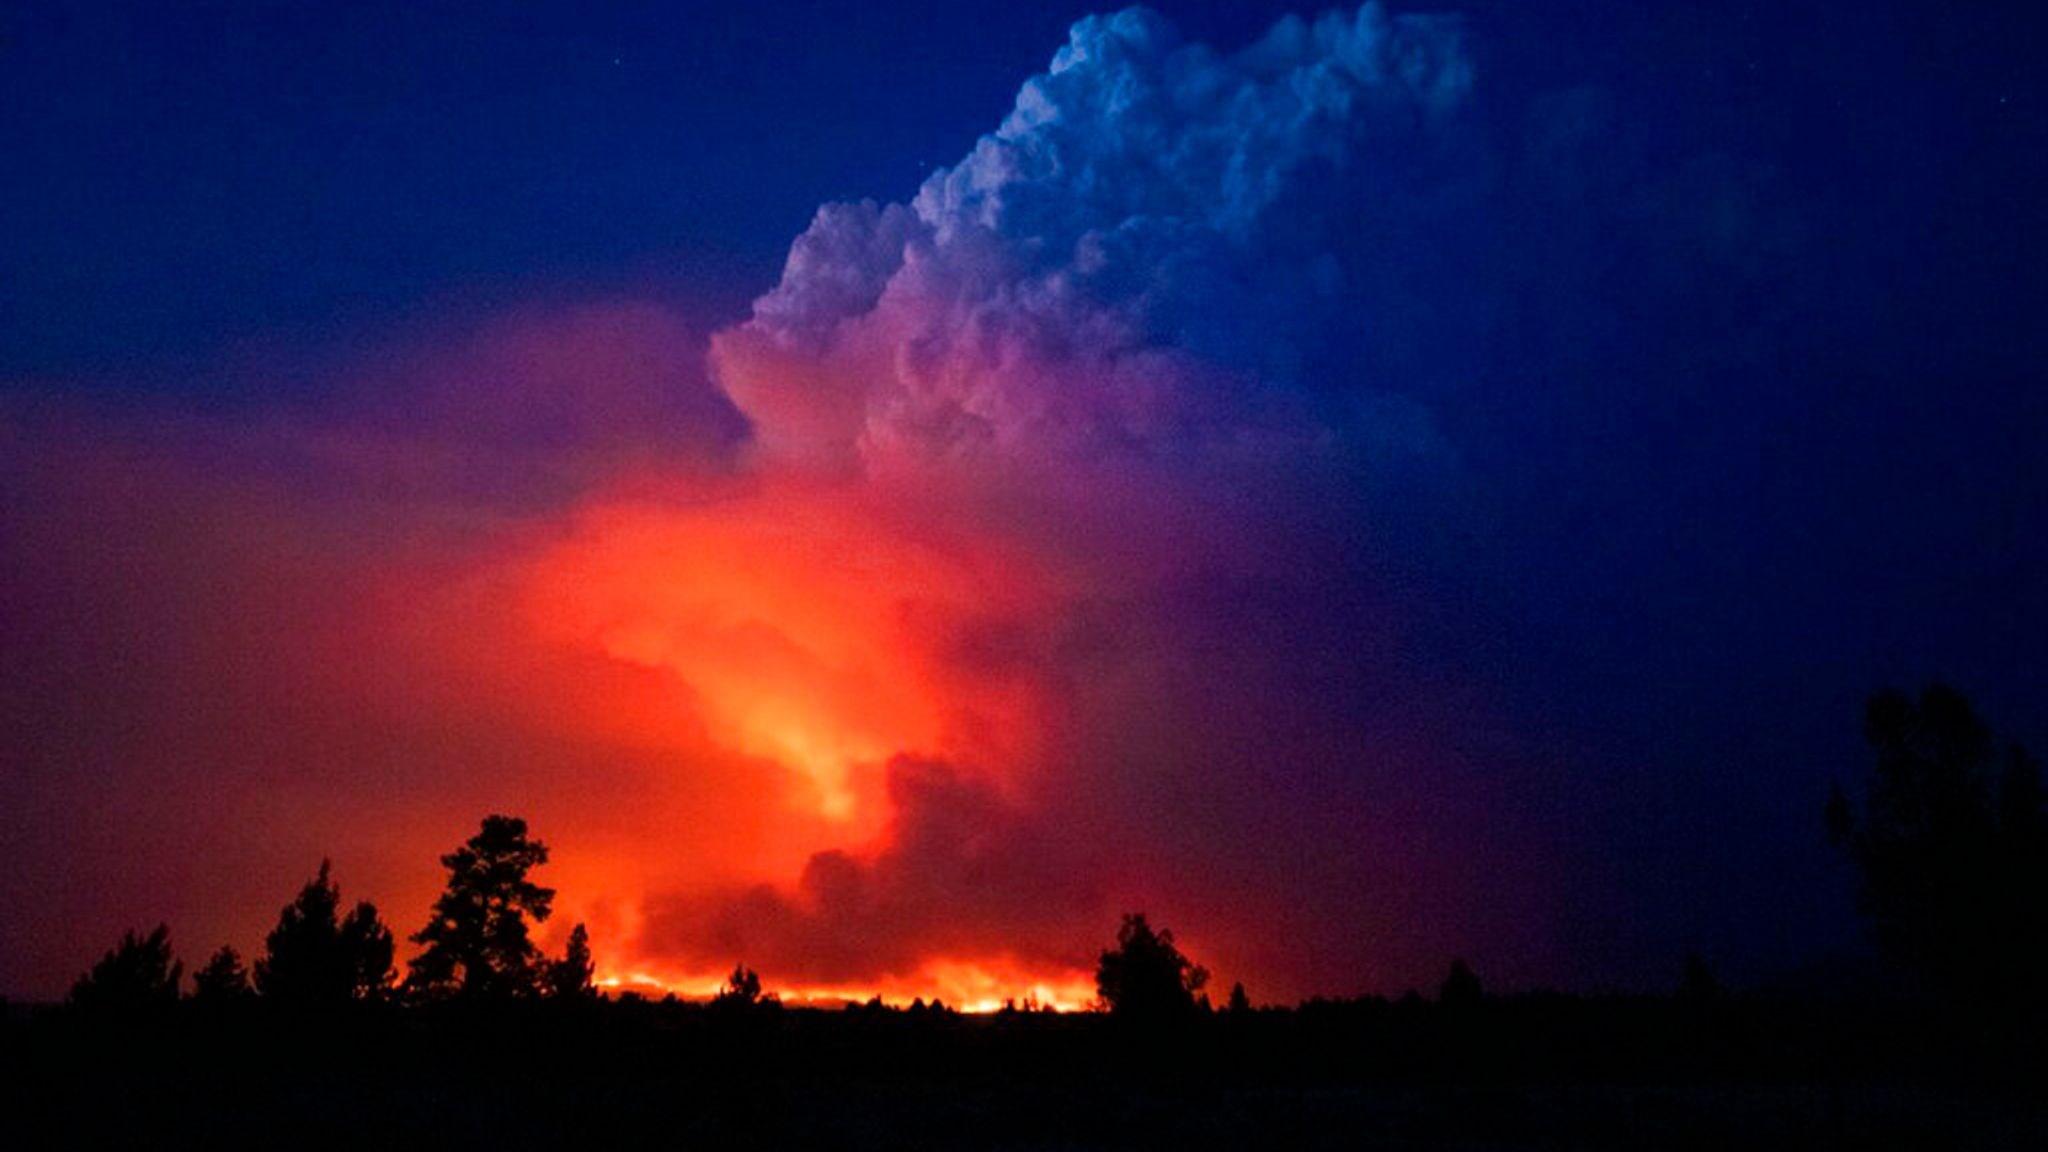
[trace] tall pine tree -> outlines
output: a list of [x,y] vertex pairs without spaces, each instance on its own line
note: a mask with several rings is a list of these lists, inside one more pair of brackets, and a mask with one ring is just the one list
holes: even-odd
[[481,830],[456,851],[440,858],[449,873],[447,888],[435,903],[429,922],[411,939],[423,949],[409,964],[408,991],[424,999],[454,997],[495,999],[535,995],[542,991],[549,968],[530,936],[530,923],[545,922],[551,911],[554,890],[534,884],[527,875],[549,859],[545,844],[529,838],[524,819],[494,814],[483,819]]

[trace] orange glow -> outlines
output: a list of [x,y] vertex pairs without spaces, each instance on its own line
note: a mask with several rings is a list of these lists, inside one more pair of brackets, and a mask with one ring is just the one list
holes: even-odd
[[[851,998],[993,1007],[1010,998],[1076,1007],[1093,995],[1083,975],[1002,950],[1049,946],[1047,934],[1014,939],[994,914],[927,945],[918,902],[942,915],[962,898],[880,874],[899,890],[870,942],[854,931],[823,940],[841,951],[799,977],[812,937],[785,932],[782,955],[724,939],[715,915],[683,924],[698,936],[654,938],[649,908],[702,904],[749,928],[764,921],[755,893],[775,892],[788,916],[820,915],[822,899],[804,887],[818,858],[862,865],[888,858],[904,829],[888,770],[897,755],[944,763],[977,805],[1027,793],[1049,730],[1036,626],[1072,593],[1075,572],[1004,504],[985,507],[950,491],[752,470],[707,447],[696,461],[629,449],[655,420],[626,402],[615,434],[535,452],[515,427],[501,456],[475,450],[465,395],[487,416],[503,399],[496,382],[530,362],[526,340],[510,340],[473,370],[457,364],[436,423],[385,425],[314,411],[292,425],[133,431],[134,448],[87,421],[79,437],[45,436],[22,491],[60,511],[23,544],[49,582],[33,602],[47,619],[105,622],[109,636],[52,637],[149,662],[139,672],[109,657],[97,683],[53,687],[113,702],[118,720],[83,733],[43,733],[49,757],[84,755],[143,781],[118,793],[150,800],[121,810],[90,804],[82,771],[68,810],[101,812],[167,864],[131,885],[133,915],[170,918],[193,950],[221,941],[255,953],[281,902],[328,856],[349,897],[373,899],[400,938],[417,928],[445,878],[434,863],[491,811],[521,814],[554,852],[539,881],[557,889],[556,914],[536,935],[550,953],[583,921],[605,980],[693,997],[712,994],[735,961],[757,966],[790,1000]],[[37,986],[57,991],[106,926],[85,922],[35,960]],[[257,437],[302,451],[307,476],[272,477],[243,441]],[[577,385],[560,405],[610,410],[609,391],[578,373],[547,371]],[[136,686],[172,683],[199,668],[208,686],[167,705]],[[571,366],[617,342],[603,326],[559,353]],[[211,783],[205,794],[158,787],[157,780],[202,764]],[[530,504],[529,494],[566,475],[578,494]],[[101,533],[142,543],[110,551]]]
[[[672,971],[640,944],[640,904],[651,896],[765,886],[793,893],[815,854],[834,850],[863,855],[885,850],[893,833],[887,766],[899,754],[942,759],[1000,783],[1013,780],[1039,738],[1031,689],[960,671],[945,649],[956,630],[986,619],[1027,618],[1043,600],[1045,577],[984,536],[895,519],[867,493],[842,486],[789,481],[741,487],[688,501],[593,500],[542,539],[514,549],[469,588],[467,619],[496,612],[513,630],[509,645],[617,682],[600,691],[585,673],[554,691],[559,673],[479,669],[506,682],[507,694],[548,702],[565,732],[592,733],[643,751],[643,808],[614,820],[634,823],[633,842],[598,843],[585,831],[549,878],[564,894],[564,922],[587,915],[578,905],[604,905],[603,915],[589,914],[601,971],[614,987],[691,997],[713,994],[727,972]],[[1064,1006],[1083,1005],[1093,991],[1071,973],[1028,971],[1003,958],[961,957],[867,986],[786,988],[790,999],[941,999],[996,1007],[1011,997]],[[460,636],[447,645],[472,660],[476,640]]]
[[525,599],[527,618],[547,642],[597,649],[610,659],[672,678],[714,744],[782,767],[790,804],[854,833],[874,831],[882,815],[863,771],[900,752],[955,752],[951,721],[960,713],[910,632],[912,618],[965,616],[1016,600],[1014,578],[960,550],[890,534],[858,504],[826,491],[767,491],[689,506],[609,505],[585,512],[570,538],[547,551],[531,565]]
[[[825,1006],[865,1002],[877,996],[891,1006],[904,1007],[916,1000],[937,1001],[967,1013],[997,1012],[1008,1004],[1037,1006],[1063,1012],[1089,1010],[1097,995],[1092,981],[1080,973],[1057,971],[1033,972],[1002,955],[971,960],[933,959],[908,977],[886,977],[871,984],[770,986],[769,990],[788,1004]],[[632,991],[654,999],[671,993],[685,1000],[704,1000],[716,995],[724,985],[725,976],[664,977],[644,970],[605,970],[595,979],[598,987],[611,995]]]

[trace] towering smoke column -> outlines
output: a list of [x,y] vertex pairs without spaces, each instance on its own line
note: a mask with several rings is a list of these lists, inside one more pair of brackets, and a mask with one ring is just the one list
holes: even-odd
[[[1118,908],[1149,901],[1228,962],[1282,984],[1328,972],[1342,989],[1369,981],[1399,941],[1356,942],[1406,914],[1414,884],[1457,900],[1415,827],[1470,820],[1452,767],[1433,762],[1430,713],[1459,706],[1395,684],[1398,616],[1359,559],[1377,486],[1441,480],[1448,459],[1424,409],[1366,369],[1426,213],[1471,81],[1453,22],[1360,11],[1286,22],[1230,56],[1181,41],[1164,19],[1141,8],[1084,20],[998,129],[904,203],[826,205],[793,247],[781,282],[711,346],[712,377],[750,421],[753,491],[692,521],[593,528],[556,560],[562,571],[670,572],[676,599],[651,603],[652,574],[609,593],[577,579],[574,612],[614,655],[670,667],[696,689],[711,728],[805,776],[817,808],[851,834],[809,858],[798,880],[653,900],[639,945],[646,959],[702,970],[736,955],[809,986],[909,988],[967,970],[1073,996]],[[741,631],[773,632],[756,650],[732,650]],[[722,640],[692,630],[725,616]]]

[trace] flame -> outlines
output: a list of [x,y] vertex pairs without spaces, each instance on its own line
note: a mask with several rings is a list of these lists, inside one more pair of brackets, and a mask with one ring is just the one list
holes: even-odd
[[[1097,995],[1092,981],[1079,972],[1034,968],[1002,955],[969,959],[940,958],[927,961],[919,970],[905,977],[887,977],[868,984],[796,984],[769,988],[787,1004],[825,1006],[868,1002],[876,998],[893,1007],[905,1007],[915,1001],[940,1002],[966,1013],[992,1013],[1011,1006],[1031,1006],[1063,1012],[1090,1010]],[[727,977],[699,974],[666,976],[646,971],[604,969],[594,983],[609,993],[635,992],[652,998],[673,994],[685,1000],[707,1000],[719,992]]]

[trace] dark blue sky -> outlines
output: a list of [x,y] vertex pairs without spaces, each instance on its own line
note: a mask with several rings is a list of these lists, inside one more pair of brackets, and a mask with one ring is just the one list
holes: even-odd
[[[12,4],[4,17],[4,198],[5,306],[0,315],[0,376],[62,374],[207,352],[245,338],[325,340],[402,321],[425,304],[485,307],[512,298],[633,288],[702,297],[729,320],[774,279],[789,241],[827,200],[893,196],[959,155],[1005,111],[1021,78],[1040,68],[1083,6],[843,2],[741,5],[531,3],[478,9],[418,4]],[[1213,4],[1176,7],[1190,33],[1243,41],[1284,7]]]
[[[1825,783],[1859,769],[1859,702],[1876,687],[1947,678],[2012,734],[2048,740],[2038,654],[2048,640],[2048,467],[2044,467],[2048,198],[2043,18],[2012,5],[1503,2],[1404,7],[1462,13],[1474,93],[1441,153],[1399,175],[1400,228],[1333,234],[1363,293],[1313,371],[1396,382],[1456,453],[1458,483],[1375,513],[1357,565],[1410,619],[1409,672],[1472,679],[1499,703],[1512,748],[1475,733],[1469,758],[1507,757],[1491,793],[1531,844],[1567,845],[1549,932],[1586,954],[1579,980],[1647,983],[1695,946],[1753,977],[1853,944],[1846,878],[1820,840]],[[627,297],[672,303],[706,331],[741,322],[823,202],[903,199],[993,128],[1089,5],[884,1],[693,5],[583,2],[505,5],[13,3],[0,8],[0,391],[212,411],[328,386],[352,352],[528,307]],[[1291,3],[1158,4],[1195,41],[1244,44]],[[235,372],[252,348],[302,373]],[[1341,604],[1358,589],[1335,576],[1324,592]]]
[[[399,322],[422,307],[631,287],[701,297],[729,318],[775,275],[789,239],[826,200],[895,197],[986,131],[1087,5],[830,2],[756,5],[517,3],[482,13],[441,4],[13,4],[0,17],[0,148],[5,150],[0,376],[63,375],[212,351],[244,338],[322,339]],[[2038,176],[2034,22],[1931,5],[1502,4],[1410,5],[1469,14],[1493,118],[1513,118],[1533,94],[1582,86],[1613,93],[1648,164],[1713,149],[1777,165],[1789,190],[1838,194],[1837,210],[1862,212],[1863,240],[1929,272],[1899,286],[1931,323],[2008,321],[2027,295],[2024,220]],[[1160,4],[1191,39],[1241,44],[1294,6],[1264,2]]]

